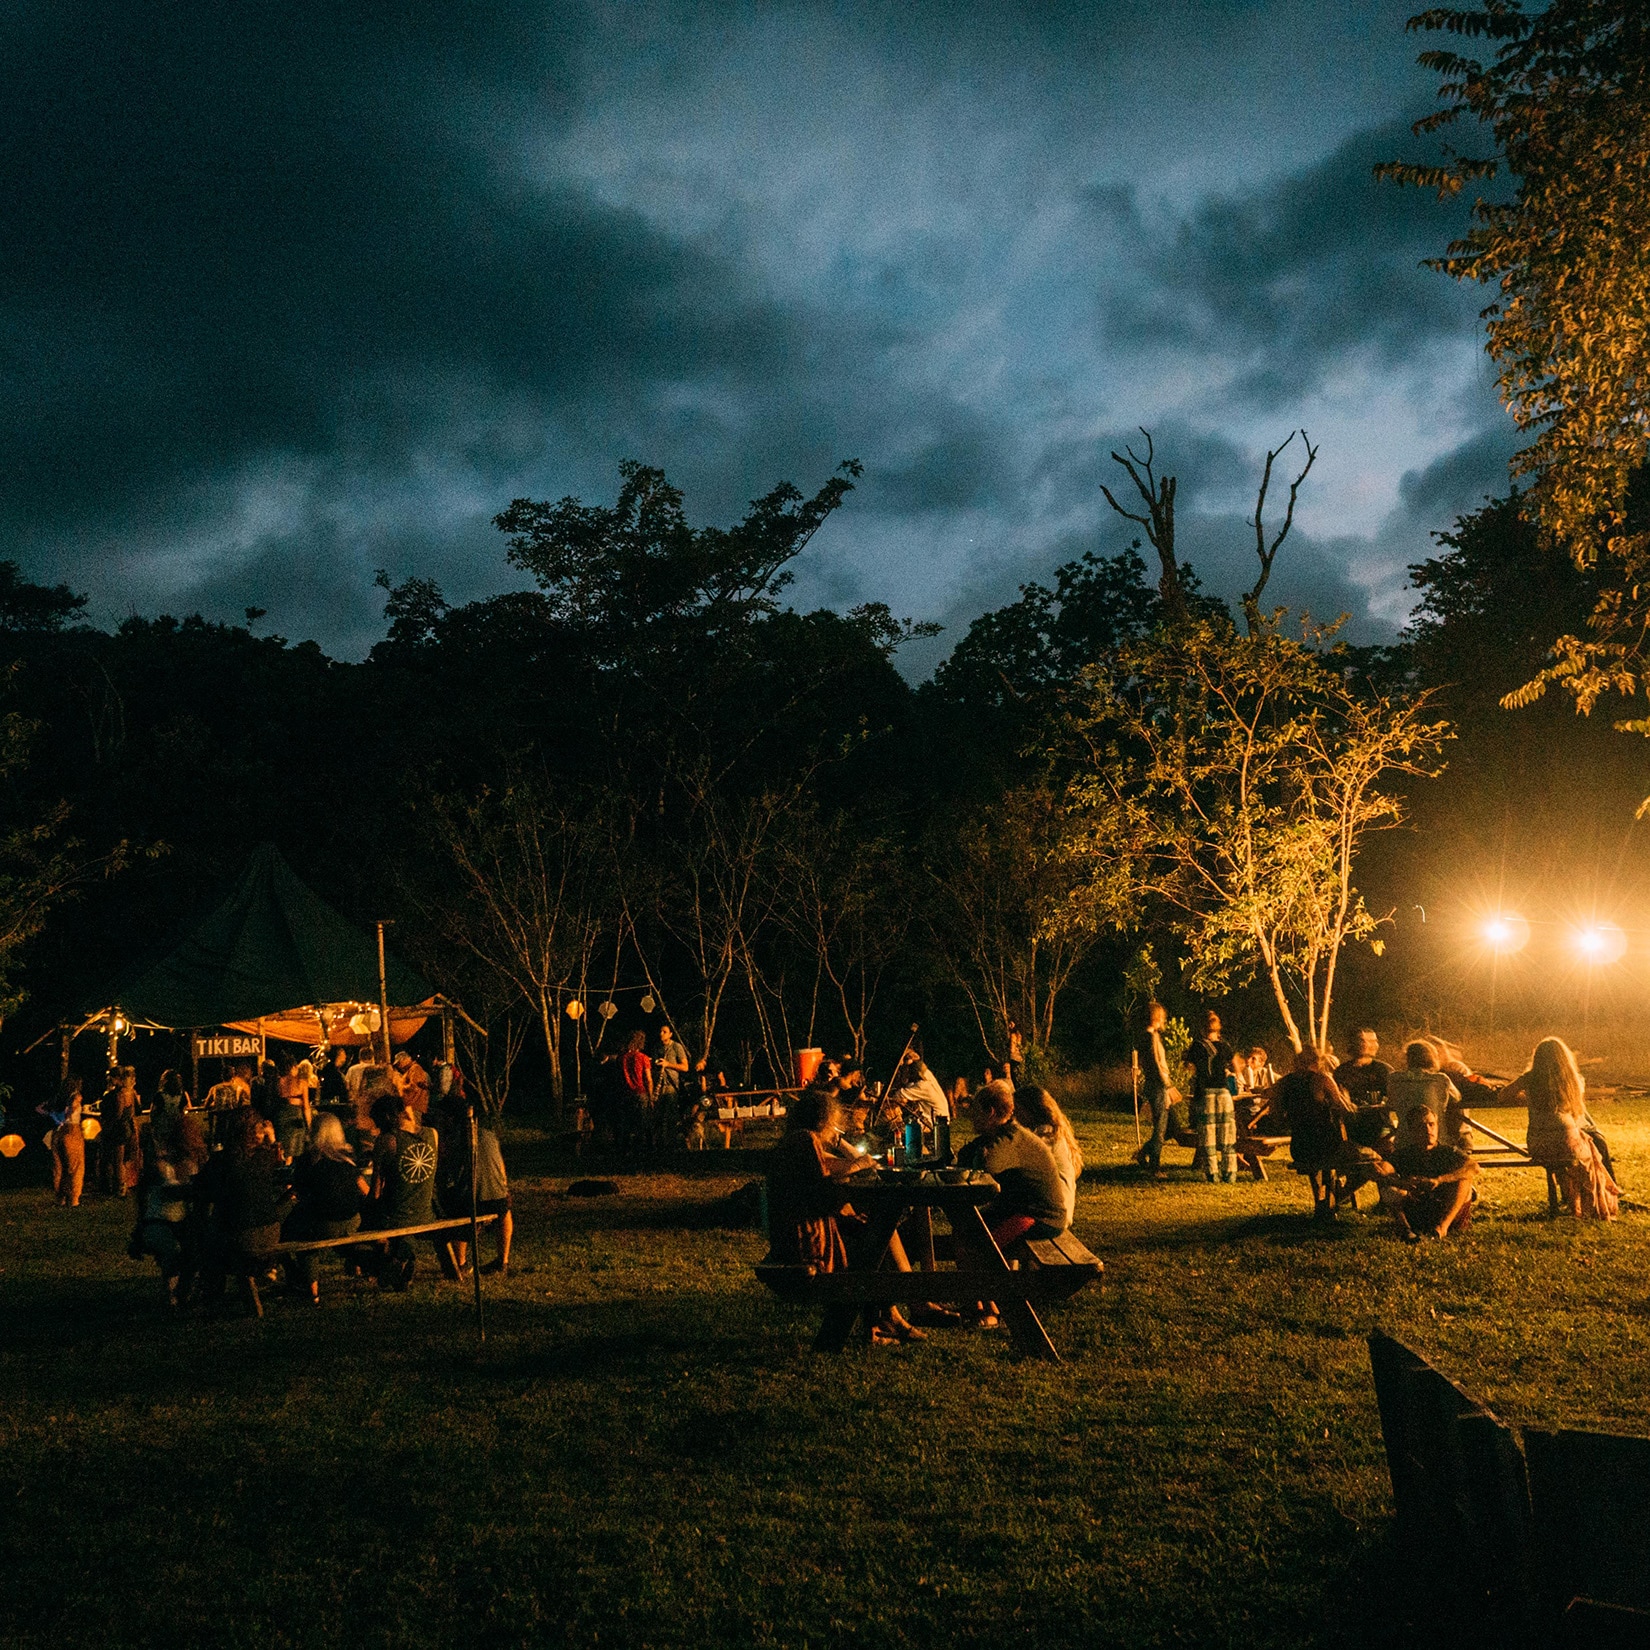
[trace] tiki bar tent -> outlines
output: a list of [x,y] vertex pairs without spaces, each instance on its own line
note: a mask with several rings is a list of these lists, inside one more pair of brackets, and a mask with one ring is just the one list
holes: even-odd
[[450,1007],[416,971],[386,950],[381,979],[379,945],[303,884],[271,843],[257,847],[234,888],[166,954],[123,983],[110,1002],[87,1022],[182,1031],[222,1028],[258,1037],[308,1044],[361,1044],[376,1039],[381,1024],[380,999],[387,1001],[391,1042],[406,1042],[434,1015],[446,1015]]

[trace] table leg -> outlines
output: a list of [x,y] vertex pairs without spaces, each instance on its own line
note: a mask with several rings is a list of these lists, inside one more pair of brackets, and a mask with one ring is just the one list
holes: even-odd
[[[1014,1298],[1006,1291],[996,1304],[1008,1324],[1017,1349],[1024,1356],[1057,1363],[1061,1361],[1058,1353],[1034,1309],[1024,1295]],[[1015,1274],[992,1235],[979,1208],[970,1206],[968,1213],[972,1221],[964,1220],[967,1236],[961,1231],[957,1233],[959,1244],[975,1249],[977,1262],[984,1269],[1002,1272],[1006,1284],[1016,1288]]]
[[[908,1206],[890,1203],[882,1209],[868,1230],[865,1247],[866,1265],[859,1270],[878,1270],[886,1258],[893,1238]],[[819,1352],[840,1352],[848,1345],[862,1314],[862,1309],[854,1306],[834,1306],[826,1309],[814,1346]],[[872,1309],[866,1307],[867,1322]]]
[[846,1347],[853,1334],[860,1315],[860,1309],[852,1306],[833,1306],[826,1309],[820,1329],[814,1341],[814,1350],[820,1352],[840,1352]]
[[924,1204],[913,1211],[917,1253],[915,1259],[920,1270],[932,1272],[936,1269],[936,1264],[931,1206]]

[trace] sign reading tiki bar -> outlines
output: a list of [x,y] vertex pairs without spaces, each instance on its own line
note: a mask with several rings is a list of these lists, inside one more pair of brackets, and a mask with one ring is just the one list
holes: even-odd
[[261,1051],[261,1040],[255,1035],[231,1032],[196,1034],[193,1039],[193,1053],[195,1059],[259,1057]]

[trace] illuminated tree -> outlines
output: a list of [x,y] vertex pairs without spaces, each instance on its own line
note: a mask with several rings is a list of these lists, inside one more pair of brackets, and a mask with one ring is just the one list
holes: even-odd
[[1473,229],[1432,265],[1457,279],[1493,285],[1497,295],[1486,311],[1488,352],[1499,366],[1499,392],[1517,424],[1534,439],[1514,460],[1514,472],[1529,479],[1528,501],[1542,527],[1583,566],[1604,556],[1618,572],[1590,619],[1590,638],[1561,637],[1548,667],[1508,703],[1526,703],[1551,682],[1560,683],[1586,711],[1608,690],[1634,695],[1645,683],[1644,658],[1650,620],[1650,513],[1643,508],[1645,458],[1650,439],[1650,11],[1638,0],[1557,0],[1531,16],[1513,0],[1490,0],[1475,9],[1435,8],[1411,18],[1410,29],[1484,40],[1495,48],[1487,62],[1450,50],[1428,50],[1418,61],[1439,74],[1443,108],[1415,125],[1416,134],[1443,133],[1472,120],[1488,140],[1489,153],[1448,152],[1439,164],[1392,163],[1377,170],[1396,182],[1434,187],[1445,197],[1504,174],[1513,185],[1505,199],[1477,198]]
[[1114,664],[1097,666],[1089,678],[1090,699],[1073,721],[1088,749],[1088,762],[1069,790],[1077,829],[1067,845],[1068,856],[1089,872],[1071,902],[1092,921],[1117,908],[1122,889],[1161,903],[1188,950],[1192,986],[1220,991],[1264,973],[1292,1046],[1327,1047],[1337,965],[1348,942],[1378,943],[1379,919],[1368,910],[1353,880],[1358,849],[1369,832],[1397,825],[1403,811],[1389,784],[1400,776],[1426,773],[1446,730],[1422,720],[1423,705],[1363,690],[1349,680],[1344,658],[1322,648],[1332,632],[1310,630],[1301,642],[1280,635],[1276,612],[1245,635],[1223,619],[1201,619],[1124,649]]

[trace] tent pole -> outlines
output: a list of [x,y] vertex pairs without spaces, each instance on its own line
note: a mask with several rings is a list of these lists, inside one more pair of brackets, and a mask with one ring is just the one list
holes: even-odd
[[477,1213],[479,1166],[478,1161],[478,1141],[477,1098],[467,1094],[470,1153],[470,1249],[478,1341],[485,1343],[485,1330]]
[[199,1078],[200,1070],[199,1047],[199,1028],[191,1028],[189,1033],[191,1052],[191,1079],[190,1098],[193,1105],[200,1106],[201,1100]]
[[383,1063],[387,1069],[392,1063],[392,1052],[388,1009],[386,963],[384,931],[386,927],[393,925],[393,919],[379,919],[377,923],[377,941],[383,1057]]

